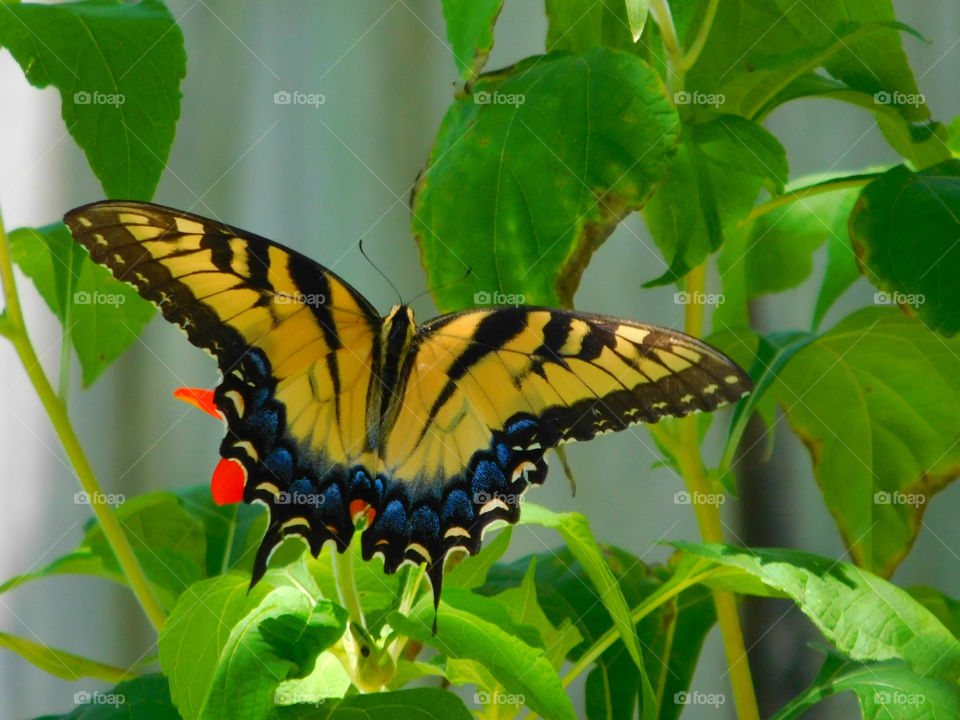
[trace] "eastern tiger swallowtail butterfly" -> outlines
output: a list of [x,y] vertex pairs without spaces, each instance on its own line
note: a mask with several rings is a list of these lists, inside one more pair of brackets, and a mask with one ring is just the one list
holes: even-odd
[[438,603],[445,557],[455,548],[478,553],[484,528],[498,519],[516,523],[523,491],[544,481],[547,469],[544,452],[561,444],[697,411],[710,411],[740,398],[752,388],[750,378],[723,353],[689,336],[658,326],[568,310],[539,307],[485,307],[445,315],[418,326],[409,307],[397,304],[384,319],[360,293],[327,269],[295,251],[243,230],[173,209],[141,202],[103,201],[68,211],[64,222],[93,259],[133,286],[196,344],[215,355],[223,378],[212,396],[228,427],[219,452],[242,481],[244,502],[261,502],[269,509],[269,525],[255,560],[252,582],[263,576],[271,553],[287,535],[301,536],[316,556],[329,541],[342,553],[350,543],[361,514],[369,521],[361,536],[363,558],[381,554],[388,574],[405,562],[425,564]]

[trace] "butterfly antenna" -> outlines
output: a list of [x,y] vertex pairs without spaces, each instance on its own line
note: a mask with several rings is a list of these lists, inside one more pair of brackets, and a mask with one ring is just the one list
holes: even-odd
[[418,294],[410,302],[410,304],[423,297],[428,294],[436,292],[459,283],[465,280],[473,274],[472,269],[468,267],[465,274],[462,276],[446,282],[438,286],[430,288]]
[[363,248],[363,239],[361,238],[358,243],[360,252],[367,261],[382,278],[386,281],[396,294],[400,305],[405,305],[402,296],[397,287],[387,275],[372,261]]

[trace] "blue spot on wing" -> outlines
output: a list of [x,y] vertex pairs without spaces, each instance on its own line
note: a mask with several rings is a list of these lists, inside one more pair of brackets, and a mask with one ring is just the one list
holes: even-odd
[[289,484],[293,471],[293,458],[290,452],[282,446],[271,452],[263,462],[264,468],[284,485]]
[[402,502],[398,500],[393,500],[387,506],[379,518],[378,524],[383,533],[403,534],[406,526],[406,511]]
[[473,493],[489,492],[500,487],[504,482],[505,478],[501,469],[497,464],[490,460],[481,460],[477,465],[474,471],[473,482]]
[[474,515],[473,510],[473,504],[467,492],[461,489],[451,491],[445,502],[441,512],[441,518],[444,523],[454,521],[459,522],[472,520]]
[[416,540],[435,540],[439,535],[440,528],[437,514],[429,507],[422,506],[413,511],[410,519],[411,537]]

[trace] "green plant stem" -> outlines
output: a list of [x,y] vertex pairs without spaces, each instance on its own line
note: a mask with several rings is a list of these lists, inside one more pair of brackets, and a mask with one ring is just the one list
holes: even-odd
[[881,175],[883,173],[867,173],[859,175],[847,177],[815,184],[784,193],[766,202],[754,207],[748,215],[740,222],[741,226],[757,219],[777,209],[812,196],[857,187],[865,186]]
[[659,27],[663,44],[667,55],[667,61],[669,73],[672,77],[672,90],[676,92],[683,89],[685,82],[685,74],[684,55],[679,41],[669,5],[667,0],[650,0],[649,11]]
[[7,335],[13,344],[76,473],[81,486],[90,499],[90,505],[116,557],[133,592],[150,621],[159,632],[166,619],[166,615],[156,599],[128,540],[102,492],[71,424],[65,408],[58,398],[43,370],[28,335],[22,314],[16,289],[9,243],[0,217],[0,274],[6,306],[5,317]]
[[[759,720],[759,712],[734,595],[730,592],[714,590],[713,597],[722,634],[737,713],[740,720]],[[703,497],[713,491],[702,461],[696,415],[690,415],[677,422],[677,439],[679,444],[675,456],[691,497]],[[723,533],[718,504],[695,501],[693,505],[702,539],[709,543],[723,543]],[[690,303],[685,306],[685,333],[699,338],[703,333],[704,307],[701,303]],[[705,293],[706,267],[704,262],[685,277],[685,289],[691,298]]]
[[229,563],[236,534],[236,527],[239,510],[239,503],[235,503],[232,508],[232,516],[230,519],[230,524],[226,541],[221,566],[221,574],[226,573],[229,569]]
[[331,553],[333,571],[336,582],[341,603],[347,610],[352,621],[364,628],[366,627],[365,620],[356,585],[354,573],[354,555],[351,547],[344,552],[339,552],[334,549]]
[[714,21],[719,4],[719,0],[710,0],[697,34],[693,42],[683,57],[682,63],[685,71],[693,67],[696,63],[705,45]]

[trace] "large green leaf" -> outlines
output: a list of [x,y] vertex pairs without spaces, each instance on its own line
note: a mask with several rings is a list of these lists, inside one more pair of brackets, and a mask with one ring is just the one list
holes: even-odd
[[154,193],[171,146],[180,109],[179,85],[186,71],[183,37],[166,5],[158,0],[144,0],[135,4],[104,0],[87,0],[53,5],[0,3],[0,45],[9,49],[35,87],[55,86],[61,94],[63,120],[68,130],[86,154],[90,165],[109,197],[148,200]]
[[915,172],[903,165],[893,168],[864,188],[850,220],[851,235],[858,258],[869,272],[869,278],[885,292],[890,301],[912,306],[929,327],[950,337],[960,329],[960,246],[957,242],[960,222],[960,160],[952,159],[926,170]]
[[576,714],[544,649],[524,641],[539,638],[539,633],[532,627],[515,624],[497,601],[457,588],[449,588],[442,596],[437,617],[437,634],[431,633],[434,611],[432,600],[427,598],[416,604],[407,617],[396,613],[390,616],[390,624],[405,635],[432,647],[449,658],[476,660],[491,673],[515,702],[524,703],[545,718],[556,719],[576,718]]
[[727,233],[748,214],[763,187],[773,194],[781,193],[788,174],[786,153],[776,138],[758,125],[741,117],[726,115],[705,123],[684,125],[680,148],[668,175],[644,209],[644,214],[652,235],[669,265],[669,269],[647,285],[672,283],[700,263],[723,243]]
[[139,296],[133,287],[115,279],[107,269],[93,262],[83,248],[75,242],[63,222],[39,228],[21,228],[10,233],[11,254],[15,262],[32,281],[47,304],[68,331],[82,367],[84,385],[90,385],[107,366],[133,342],[154,313],[154,307]]
[[776,714],[772,720],[791,720],[802,716],[812,706],[828,696],[843,691],[853,691],[859,700],[863,720],[937,720],[941,718],[960,717],[960,688],[954,683],[917,674],[904,664],[896,661],[881,663],[856,663],[835,655],[829,655],[811,686]]
[[929,113],[919,93],[900,40],[899,32],[908,28],[897,24],[889,0],[852,0],[842,3],[825,0],[798,3],[787,0],[731,0],[719,3],[713,27],[697,63],[686,77],[689,92],[722,97],[722,110],[756,119],[772,109],[771,102],[794,79],[822,66],[852,89],[871,95],[882,91],[918,101],[901,109],[905,118],[914,121],[927,119]]
[[889,575],[911,548],[930,498],[960,473],[960,446],[956,442],[960,429],[960,340],[943,341],[917,321],[889,308],[868,308],[855,313],[795,354],[780,375],[773,391],[785,409],[791,427],[809,448],[823,496],[857,564],[883,575]]
[[167,679],[159,674],[152,674],[125,681],[106,692],[87,690],[80,690],[73,695],[77,705],[74,710],[63,715],[46,716],[37,720],[182,720],[171,701]]
[[247,574],[229,573],[196,583],[183,595],[171,614],[159,637],[160,664],[170,681],[171,695],[185,720],[244,717],[252,719],[265,717],[276,707],[278,689],[283,680],[308,676],[320,652],[343,634],[347,612],[327,601],[319,603],[307,593],[300,582],[273,588],[270,573],[252,589]]
[[508,548],[512,534],[512,526],[507,526],[502,529],[491,542],[487,543],[478,554],[466,557],[445,575],[444,582],[444,587],[457,587],[472,589],[483,585],[490,569],[500,558]]
[[427,166],[414,193],[413,227],[439,308],[449,311],[477,304],[520,302],[549,305],[570,304],[588,259],[625,216],[642,205],[668,167],[680,125],[659,76],[637,57],[598,47],[579,57],[561,53],[531,58],[502,71],[479,78],[470,95],[455,102],[444,119]]
[[457,68],[463,80],[468,82],[474,79],[485,63],[493,46],[493,26],[502,8],[503,0],[443,0],[442,5],[448,38]]
[[[177,497],[169,493],[150,493],[120,504],[115,513],[153,590],[164,607],[171,608],[184,589],[205,576],[206,547],[203,526],[183,509]],[[91,520],[82,541],[77,549],[55,560],[41,569],[12,578],[0,586],[0,593],[8,591],[28,581],[59,574],[79,574],[100,576],[127,585],[127,579],[98,523]],[[90,501],[83,492],[74,495],[75,502],[86,504]]]
[[858,661],[904,660],[915,673],[954,681],[960,678],[960,643],[934,615],[902,589],[856,566],[800,551],[780,549],[747,549],[716,544],[697,544],[674,542],[676,547],[719,564],[739,569],[790,597],[840,651]]
[[417,688],[400,691],[351,696],[338,701],[329,701],[319,705],[309,704],[280,708],[274,716],[278,720],[469,720],[473,717],[459,698],[449,691],[436,688]]

